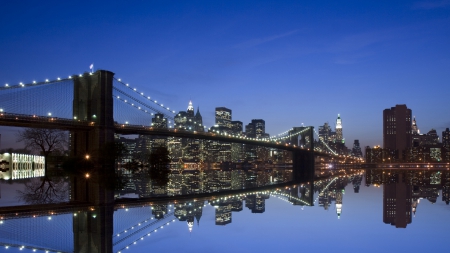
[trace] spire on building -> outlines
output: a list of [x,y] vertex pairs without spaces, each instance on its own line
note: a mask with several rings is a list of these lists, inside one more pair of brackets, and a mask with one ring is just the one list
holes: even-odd
[[415,134],[420,134],[420,130],[418,129],[415,117],[413,118],[412,127],[412,133]]
[[192,103],[192,102],[190,99],[189,104],[187,110],[188,112],[191,111],[193,112],[194,110]]
[[199,108],[198,106],[197,111],[195,115],[196,118],[200,118],[199,117],[201,118],[201,114],[200,113]]
[[340,114],[338,114],[338,118],[336,120],[336,138],[337,142],[341,142],[344,143],[343,133],[342,128],[342,121],[340,117]]

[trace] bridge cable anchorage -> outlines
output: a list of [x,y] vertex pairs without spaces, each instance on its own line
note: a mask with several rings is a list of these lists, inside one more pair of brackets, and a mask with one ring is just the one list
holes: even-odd
[[136,88],[133,88],[128,85],[130,84],[127,84],[121,81],[121,79],[114,78],[114,80],[115,80],[129,89],[140,96],[146,100],[150,101],[158,105],[169,112],[173,114],[175,114],[175,111],[171,111],[169,107],[164,107],[163,104],[158,103],[157,101],[150,98],[150,96],[145,96],[142,92],[138,92]]
[[[142,101],[136,100],[136,99],[121,91],[114,88],[114,90],[118,91],[119,92],[128,98],[140,104],[144,107],[152,111],[163,114],[169,119],[174,120],[174,119],[172,116],[168,115],[157,109],[141,102]],[[144,109],[139,106],[132,103],[127,100],[122,98],[119,96],[117,96],[113,95],[113,97],[145,113],[153,116],[154,114]]]

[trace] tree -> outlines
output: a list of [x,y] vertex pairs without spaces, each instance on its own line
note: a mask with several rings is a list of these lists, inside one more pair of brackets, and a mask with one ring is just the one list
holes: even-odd
[[61,179],[54,181],[48,176],[47,169],[47,159],[52,152],[59,151],[63,152],[67,143],[67,136],[65,132],[61,130],[51,129],[27,128],[17,133],[17,142],[23,142],[27,148],[40,152],[45,158],[45,174],[43,178],[39,179],[33,179],[25,185],[25,191],[19,191],[19,198],[20,198],[28,203],[38,204],[39,203],[54,203],[63,200],[66,195],[65,183]]
[[61,178],[55,178],[52,180],[43,180],[36,178],[32,178],[24,184],[24,190],[18,190],[18,198],[23,201],[29,204],[42,204],[59,203],[68,200],[68,184]]
[[32,128],[27,128],[18,132],[17,137],[17,142],[23,142],[28,149],[40,151],[45,158],[45,173],[47,173],[47,159],[50,154],[55,151],[59,151],[63,152],[67,144],[68,139],[66,134],[64,131],[56,129]]

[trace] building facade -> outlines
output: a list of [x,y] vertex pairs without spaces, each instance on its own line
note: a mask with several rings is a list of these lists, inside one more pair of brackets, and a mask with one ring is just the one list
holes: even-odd
[[411,109],[408,109],[406,105],[402,104],[403,105],[397,105],[383,111],[383,148],[385,149],[398,150],[400,160],[404,159],[403,158],[403,151],[410,147],[412,142],[412,128],[411,117],[412,113]]

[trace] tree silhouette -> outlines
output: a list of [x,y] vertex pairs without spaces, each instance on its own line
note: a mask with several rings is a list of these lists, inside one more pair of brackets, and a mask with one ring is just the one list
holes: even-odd
[[56,129],[32,128],[25,128],[25,129],[17,133],[17,142],[23,142],[28,149],[39,151],[45,158],[45,174],[47,174],[47,159],[50,154],[55,151],[59,151],[63,152],[67,144],[68,139],[67,135],[64,131]]
[[32,178],[23,185],[25,186],[24,190],[18,190],[19,200],[23,201],[29,204],[42,204],[59,203],[68,200],[68,184],[61,178],[53,178],[53,180],[46,180],[38,178]]
[[45,164],[44,168],[45,173],[43,178],[37,179],[32,179],[25,184],[25,189],[22,191],[18,191],[19,195],[19,199],[31,204],[39,204],[54,203],[65,200],[67,187],[63,187],[67,184],[60,178],[54,181],[48,176],[47,167],[47,160],[50,154],[55,151],[63,152],[67,143],[67,136],[65,132],[61,130],[53,129],[27,128],[17,133],[17,142],[23,142],[28,149],[40,152],[45,157]]

